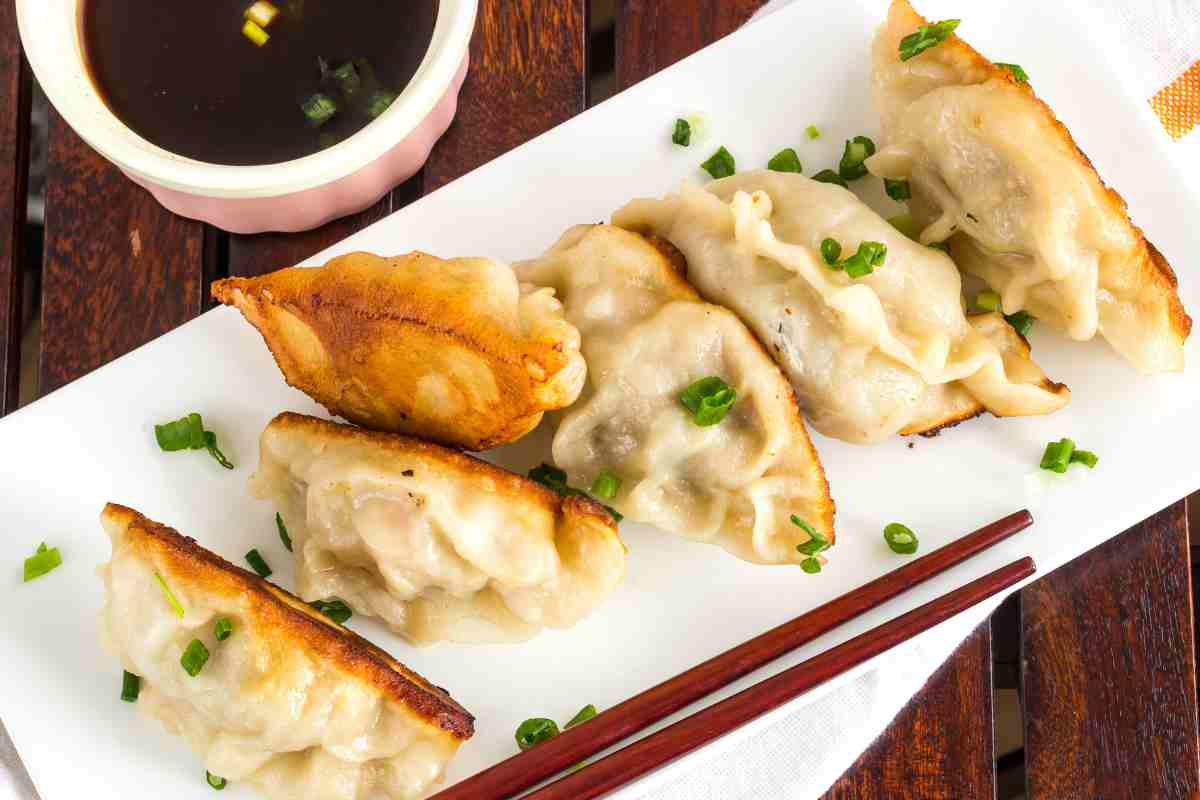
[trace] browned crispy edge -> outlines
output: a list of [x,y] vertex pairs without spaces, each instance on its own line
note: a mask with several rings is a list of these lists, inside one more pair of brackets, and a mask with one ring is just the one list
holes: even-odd
[[[992,62],[956,34],[952,34],[945,42],[914,58],[921,58],[942,49],[942,56],[948,51],[963,56],[991,79],[1003,81],[1026,93],[1037,105],[1064,142],[1077,153],[1105,191],[1110,208],[1121,215],[1132,230],[1137,240],[1139,266],[1167,297],[1168,312],[1171,328],[1183,342],[1190,333],[1192,322],[1177,294],[1178,280],[1172,268],[1163,255],[1146,239],[1142,230],[1131,221],[1124,198],[1103,180],[1088,157],[1077,144],[1070,132],[1053,111],[1035,92],[1031,83],[1018,81],[1011,71]],[[930,22],[916,11],[908,0],[893,0],[892,8],[901,10],[911,17],[913,30]]]
[[[836,537],[835,526],[836,504],[831,495],[829,483],[820,458],[811,440],[794,388],[755,333],[735,314],[722,306],[714,307],[731,314],[738,320],[765,359],[776,371],[782,386],[787,389],[795,414],[792,423],[799,433],[804,449],[816,466],[823,489],[823,496],[826,502],[823,506],[824,518],[819,521],[824,523],[832,543]],[[625,234],[642,239],[663,257],[667,268],[661,271],[664,281],[688,299],[711,306],[687,280],[688,265],[686,257],[671,241],[656,235],[610,226]]]
[[617,532],[616,522],[603,505],[587,497],[577,496],[562,497],[552,490],[537,482],[460,451],[404,434],[377,432],[293,412],[282,412],[273,419],[264,431],[264,435],[271,430],[294,430],[372,447],[400,454],[412,455],[431,461],[436,461],[463,475],[483,477],[493,482],[501,493],[526,502],[537,502],[552,513],[561,514],[567,518],[587,517],[612,531],[614,537]]
[[126,526],[129,532],[170,560],[174,571],[189,576],[205,589],[245,598],[261,624],[269,625],[272,635],[286,636],[384,691],[395,701],[432,724],[462,740],[470,738],[474,732],[474,717],[453,699],[445,690],[435,686],[368,641],[317,612],[298,598],[260,577],[230,563],[169,527],[150,520],[135,510],[109,502],[102,513],[103,517]]

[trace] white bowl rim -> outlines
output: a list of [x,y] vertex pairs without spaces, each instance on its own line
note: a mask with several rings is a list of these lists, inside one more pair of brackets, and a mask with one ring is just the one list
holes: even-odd
[[[117,124],[111,129],[82,125],[81,114],[63,86],[54,79],[54,60],[63,58],[62,52],[52,52],[31,33],[28,17],[38,14],[45,0],[16,0],[18,24],[26,56],[50,102],[69,125],[91,146],[122,169],[152,183],[191,194],[216,197],[271,197],[291,194],[320,186],[354,173],[383,156],[411,133],[446,93],[467,54],[479,0],[440,0],[432,40],[413,79],[383,115],[339,144],[303,158],[267,165],[245,166],[222,165],[194,160],[162,149],[135,133],[108,111]],[[82,45],[68,57],[82,61]],[[72,0],[76,9],[85,0]]]

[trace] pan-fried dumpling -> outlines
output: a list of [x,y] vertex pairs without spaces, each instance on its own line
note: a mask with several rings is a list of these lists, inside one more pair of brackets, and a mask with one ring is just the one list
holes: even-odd
[[289,531],[297,563],[298,594],[309,601],[337,596],[358,612],[382,618],[396,633],[419,645],[436,641],[494,642],[526,640],[545,627],[568,628],[595,609],[622,580],[625,569],[625,550],[610,512],[585,497],[562,497],[534,482],[457,451],[400,435],[375,433],[298,414],[277,415],[260,436],[260,464],[250,483],[254,495],[275,502]]
[[585,379],[585,364],[578,351],[578,332],[563,321],[561,309],[549,291],[519,285],[510,267],[481,257],[445,260],[417,252],[391,259],[360,252],[333,259],[324,268],[289,268],[257,278],[230,278],[213,283],[213,296],[238,308],[262,333],[288,383],[310,395],[331,412],[370,429],[407,433],[477,451],[518,439],[536,426],[545,411],[565,407],[576,399]]
[[[811,537],[789,519],[795,514],[832,542],[834,508],[824,474],[801,418],[790,385],[747,328],[729,311],[702,301],[682,277],[678,252],[662,241],[659,248],[641,236],[608,225],[572,227],[542,258],[516,265],[521,279],[556,289],[568,318],[580,330],[590,378],[580,400],[560,420],[553,442],[553,458],[573,485],[588,487],[606,470],[621,482],[611,502],[625,516],[686,537],[718,544],[745,560],[762,563],[798,563],[807,557],[796,549]],[[699,427],[679,399],[688,386],[707,377],[718,377],[737,390],[737,399],[721,422]]]
[[874,46],[874,89],[883,120],[884,146],[866,164],[877,176],[910,180],[913,216],[922,226],[922,242],[948,240],[957,265],[983,279],[1001,294],[1005,314],[1024,309],[1079,341],[1099,334],[1136,367],[1146,373],[1182,370],[1190,321],[1176,293],[1177,281],[1168,263],[1129,220],[1123,198],[1105,185],[1066,129],[1026,82],[986,59],[955,35],[905,62],[899,59],[899,41],[926,22],[906,0],[894,0],[886,23],[878,32]]
[[[735,310],[767,346],[793,383],[803,410],[818,431],[853,443],[874,442],[897,433],[927,433],[987,410],[998,416],[1045,414],[1062,408],[1070,398],[1066,387],[1050,382],[1029,358],[1027,345],[1006,325],[990,316],[964,316],[959,272],[944,253],[909,240],[846,189],[795,174],[763,170],[738,174],[699,187],[685,182],[680,193],[661,199],[634,200],[614,215],[616,225],[662,236],[679,248],[688,260],[687,277],[706,299]],[[855,279],[823,262],[820,243],[833,238],[850,255],[865,241],[886,244],[885,261],[869,275]]]
[[[473,732],[473,717],[451,697],[380,650],[272,584],[225,561],[175,531],[122,506],[108,504],[100,517],[112,543],[112,559],[100,569],[108,596],[99,620],[102,641],[130,673],[141,677],[137,707],[186,739],[213,775],[254,785],[275,800],[417,800],[441,779],[446,763]],[[214,631],[218,620],[228,620],[233,632],[218,642]],[[195,656],[196,641],[208,652],[207,662],[185,660],[185,652]],[[185,669],[184,660],[200,671]]]

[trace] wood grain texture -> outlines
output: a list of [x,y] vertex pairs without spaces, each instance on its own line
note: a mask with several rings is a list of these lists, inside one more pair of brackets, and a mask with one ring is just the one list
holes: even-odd
[[663,0],[618,0],[616,20],[616,70],[618,86],[623,89],[632,85],[738,29],[764,4],[766,0],[694,0],[685,4]]
[[481,0],[471,47],[471,66],[461,93],[456,120],[434,150],[423,172],[423,192],[428,193],[583,111],[586,97],[586,0]]
[[1200,759],[1197,748],[1197,706],[1190,579],[1185,502],[1180,502],[1022,590],[1023,644],[1027,784],[1029,800],[1192,798],[1200,795]]
[[987,622],[976,629],[872,745],[825,795],[828,800],[892,800],[899,797],[914,800],[962,800],[966,798],[992,798],[994,794],[994,773],[990,626]]
[[30,74],[21,52],[13,2],[0,3],[0,416],[16,408],[18,400],[18,381],[21,349],[22,255],[21,249],[25,220],[30,112]]
[[89,148],[54,111],[51,112],[46,207],[46,231],[42,289],[42,341],[40,363],[40,392],[49,392],[193,318],[200,311],[204,252],[202,224],[169,214],[148,194]]

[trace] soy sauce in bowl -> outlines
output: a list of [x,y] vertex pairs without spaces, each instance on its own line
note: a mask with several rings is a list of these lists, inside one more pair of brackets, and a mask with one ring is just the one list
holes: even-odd
[[82,4],[82,46],[95,85],[113,113],[140,136],[173,153],[209,163],[259,166],[308,156],[351,136],[383,112],[413,77],[431,41],[438,7],[435,0],[87,0]]

